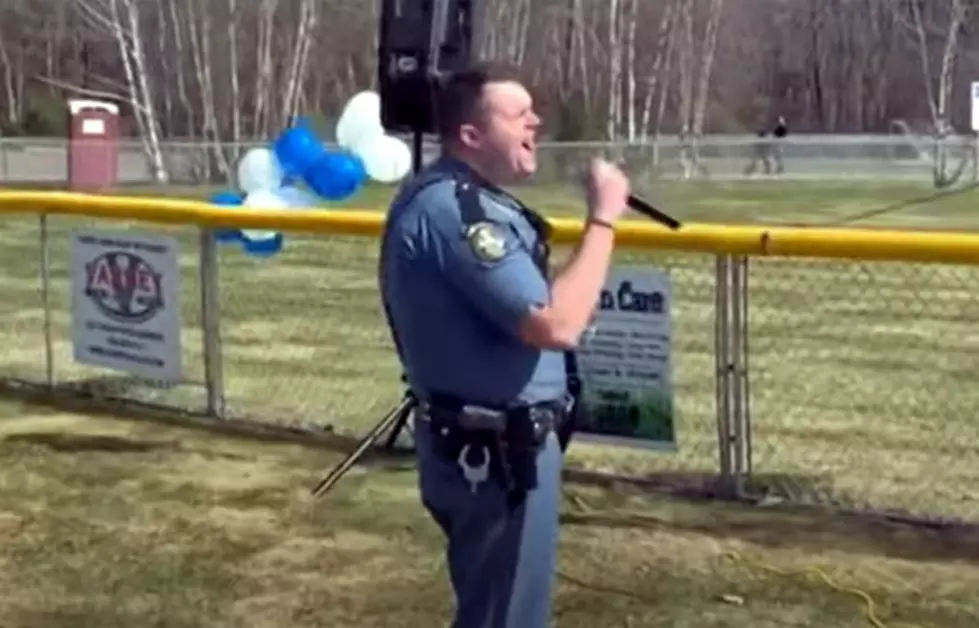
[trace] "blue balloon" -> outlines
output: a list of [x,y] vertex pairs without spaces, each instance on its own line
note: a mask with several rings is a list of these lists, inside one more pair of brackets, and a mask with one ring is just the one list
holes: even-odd
[[[224,206],[241,206],[246,195],[232,191],[220,191],[211,196],[210,202],[215,205]],[[238,229],[220,228],[214,231],[215,239],[218,243],[228,243],[237,242],[240,237],[240,233]]]
[[213,204],[223,206],[240,206],[244,201],[245,195],[234,191],[222,191],[216,193],[211,197],[210,202]]
[[215,241],[219,243],[233,243],[239,241],[241,237],[240,231],[236,229],[221,228],[214,230]]
[[306,171],[304,179],[309,187],[318,195],[327,200],[341,200],[348,197],[357,191],[367,176],[365,167],[362,161],[354,155],[342,152],[326,152]]
[[284,131],[275,141],[272,148],[284,172],[287,177],[301,177],[319,160],[327,153],[326,147],[307,124],[301,123]]
[[246,237],[240,237],[244,251],[248,254],[257,257],[270,257],[282,250],[284,239],[283,234],[279,232],[271,238],[256,240],[252,240]]
[[[300,180],[319,198],[331,201],[342,200],[355,193],[367,178],[366,168],[360,158],[346,151],[335,152],[328,149],[320,140],[307,121],[300,121],[279,135],[272,144],[271,148],[283,171],[284,179],[282,191],[291,206],[316,207],[315,197],[303,192],[297,184]],[[260,234],[238,229],[215,229],[215,239],[220,242],[240,242],[245,254],[257,257],[270,257],[282,250],[284,242],[283,234],[277,233],[266,238],[253,239],[248,236]],[[231,191],[223,191],[212,196],[211,203],[222,206],[240,206],[245,203],[246,195]]]

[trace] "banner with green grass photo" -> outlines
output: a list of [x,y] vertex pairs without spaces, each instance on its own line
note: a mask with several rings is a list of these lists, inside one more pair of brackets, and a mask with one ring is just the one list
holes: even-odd
[[676,442],[671,363],[672,337],[670,276],[658,268],[640,266],[618,266],[609,273],[591,329],[586,333],[577,354],[584,387],[583,408],[578,430],[581,440],[653,449],[676,451]]

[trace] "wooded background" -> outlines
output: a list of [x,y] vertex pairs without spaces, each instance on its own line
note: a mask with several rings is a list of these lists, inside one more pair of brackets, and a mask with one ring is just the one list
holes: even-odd
[[[524,68],[535,87],[549,139],[633,141],[660,134],[753,133],[783,115],[795,133],[969,132],[969,83],[979,77],[979,0],[476,0],[479,56],[511,61]],[[4,0],[0,13],[0,114],[3,135],[62,136],[65,128],[65,97],[81,95],[115,100],[123,105],[127,134],[142,139],[150,156],[162,141],[176,139],[218,144],[273,136],[295,113],[331,120],[353,92],[374,87],[378,0]]]

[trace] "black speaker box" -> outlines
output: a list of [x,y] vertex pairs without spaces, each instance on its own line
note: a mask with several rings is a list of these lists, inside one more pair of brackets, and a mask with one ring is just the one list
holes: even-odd
[[382,123],[387,130],[397,132],[433,133],[435,129],[435,102],[440,84],[446,75],[468,66],[472,60],[473,23],[471,10],[473,0],[381,0],[378,54],[378,78]]

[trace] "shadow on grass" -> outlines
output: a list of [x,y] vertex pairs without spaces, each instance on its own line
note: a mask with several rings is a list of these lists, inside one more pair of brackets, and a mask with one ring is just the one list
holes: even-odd
[[[144,421],[182,428],[190,428],[212,434],[260,442],[288,443],[323,449],[345,455],[355,451],[364,436],[337,432],[328,427],[291,425],[257,417],[245,417],[230,419],[218,419],[199,412],[181,411],[173,407],[114,397],[94,395],[83,383],[74,383],[49,389],[43,385],[15,380],[0,379],[0,399],[31,406],[30,413],[35,415],[43,413],[79,413],[110,419]],[[359,466],[399,471],[414,465],[414,451],[399,448],[383,449],[375,447],[365,452],[358,462]],[[112,394],[124,394],[125,387],[115,381]],[[56,449],[55,445],[49,444],[50,449]],[[385,434],[377,440],[383,442]]]
[[138,440],[106,435],[85,435],[43,432],[37,433],[23,433],[6,436],[3,440],[7,442],[44,446],[55,452],[72,453],[81,452],[120,453],[144,453],[158,450],[179,448],[179,444],[171,442],[155,442],[143,440]]
[[[827,505],[798,504],[725,498],[720,494],[711,497],[706,491],[699,493],[672,490],[671,496],[686,500],[687,507],[664,506],[663,501],[650,498],[647,488],[660,484],[679,486],[695,484],[695,478],[681,473],[672,481],[660,476],[651,482],[644,479],[607,479],[584,476],[571,470],[569,480],[579,486],[597,486],[603,489],[597,502],[562,514],[561,522],[568,526],[598,526],[604,528],[654,529],[702,534],[720,540],[735,540],[771,548],[802,548],[816,552],[831,549],[853,553],[927,562],[942,561],[979,564],[979,525],[970,523],[930,522],[906,518],[898,513],[846,511]],[[786,483],[786,478],[760,476],[752,479],[757,485]],[[583,503],[572,495],[571,504]],[[700,478],[702,484],[708,484],[708,478]],[[790,481],[798,483],[800,478],[794,477]]]
[[[569,487],[600,487],[602,503],[593,512],[567,512],[561,520],[565,525],[622,528],[658,528],[739,540],[770,547],[836,548],[863,554],[876,554],[917,561],[952,560],[979,564],[979,524],[915,520],[894,513],[841,512],[839,508],[801,505],[749,506],[744,499],[733,499],[731,489],[718,482],[718,477],[702,474],[666,472],[639,478],[604,475],[570,467],[565,473]],[[37,414],[34,404],[61,412],[72,412],[114,418],[144,420],[251,440],[295,443],[345,454],[355,449],[361,438],[332,432],[291,429],[278,425],[242,420],[220,420],[132,402],[85,398],[64,390],[49,391],[35,385],[20,385],[0,381],[0,398],[32,405],[30,413]],[[56,452],[142,453],[163,449],[179,449],[181,444],[171,441],[142,441],[119,437],[30,432],[7,436],[6,441],[44,446]],[[413,452],[373,449],[365,455],[360,464],[393,472],[409,470],[413,465]],[[790,477],[757,475],[752,478],[747,494],[771,494],[771,487],[784,485],[809,486],[814,493],[826,483],[817,477]],[[683,501],[688,506],[679,510],[673,508],[665,515],[657,511],[666,503],[660,498],[665,494]],[[629,511],[638,498],[645,513]]]

